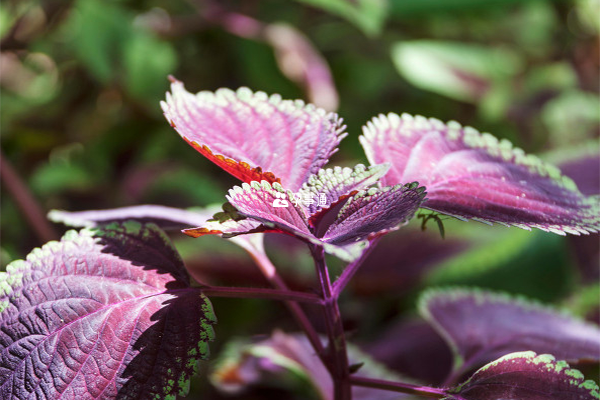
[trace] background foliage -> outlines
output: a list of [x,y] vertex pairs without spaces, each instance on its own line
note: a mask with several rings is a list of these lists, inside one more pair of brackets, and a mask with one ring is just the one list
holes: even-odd
[[[49,225],[41,216],[51,209],[79,210],[151,203],[181,207],[203,207],[220,201],[235,182],[185,144],[164,120],[158,102],[165,97],[170,73],[185,83],[190,91],[245,86],[290,98],[303,98],[339,112],[347,123],[349,135],[332,163],[344,166],[366,161],[357,139],[362,125],[377,113],[404,112],[460,122],[511,140],[514,144],[562,165],[585,194],[599,194],[598,138],[600,129],[599,60],[600,5],[597,0],[549,1],[406,0],[190,1],[43,1],[5,1],[0,8],[0,53],[2,180],[0,257],[2,267],[50,239],[59,237],[63,227]],[[354,281],[342,311],[355,342],[398,372],[436,381],[405,361],[408,350],[390,333],[408,331],[406,319],[415,313],[415,297],[425,286],[466,285],[506,290],[572,309],[598,322],[598,237],[565,238],[545,233],[446,221],[446,239],[442,242],[432,221],[424,234],[417,222],[384,240]],[[216,284],[265,285],[245,254],[227,241],[213,238],[193,239],[173,236],[193,277]],[[216,354],[228,337],[268,333],[275,326],[295,330],[281,306],[262,301],[214,300],[219,313],[218,342],[211,347]],[[269,251],[288,281],[296,288],[311,287],[312,265],[304,249],[283,238],[268,238]],[[206,378],[197,378],[189,398],[210,389]],[[31,205],[18,188],[19,179],[38,202]],[[277,395],[279,389],[255,389],[254,396]]]

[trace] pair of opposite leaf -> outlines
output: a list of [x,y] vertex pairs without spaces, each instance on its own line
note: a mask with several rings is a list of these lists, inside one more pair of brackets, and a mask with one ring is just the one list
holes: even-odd
[[[308,242],[324,246],[325,250],[347,260],[355,259],[372,238],[394,229],[411,218],[420,206],[461,219],[516,226],[526,229],[533,227],[560,234],[584,234],[600,231],[600,213],[597,199],[584,196],[570,179],[561,175],[558,169],[512,146],[509,142],[452,122],[445,124],[438,120],[392,114],[378,116],[364,126],[360,141],[372,166],[365,167],[322,169],[345,135],[340,117],[299,100],[291,101],[242,88],[234,92],[228,89],[192,94],[186,91],[181,82],[174,80],[165,102],[161,103],[165,116],[180,135],[199,152],[244,183],[230,190],[227,198],[230,204],[202,227],[185,230],[188,235],[196,237],[206,234],[220,234],[226,237],[261,231],[274,231],[288,233]],[[321,193],[326,195],[326,206],[311,204],[305,206],[293,200],[295,195],[309,196]],[[288,207],[272,207],[274,200],[283,197],[289,199]]]

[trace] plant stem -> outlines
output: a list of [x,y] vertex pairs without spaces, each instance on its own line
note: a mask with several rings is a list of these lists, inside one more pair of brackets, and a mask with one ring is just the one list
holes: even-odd
[[341,316],[337,302],[337,298],[333,297],[333,293],[329,276],[324,256],[324,251],[323,246],[309,245],[315,264],[317,274],[320,284],[324,303],[323,303],[327,333],[329,341],[328,345],[329,359],[329,367],[334,386],[334,400],[351,400],[350,374],[349,370],[346,343]]
[[401,383],[389,381],[356,376],[350,377],[350,383],[355,386],[360,386],[384,390],[404,393],[418,395],[426,397],[438,398],[442,398],[447,396],[443,389],[439,389],[426,386],[419,386],[405,383]]
[[340,294],[358,270],[368,256],[375,247],[380,239],[380,236],[371,240],[367,249],[362,253],[360,257],[352,262],[344,269],[342,273],[339,277],[333,284],[333,296],[335,299],[339,298]]
[[45,214],[29,190],[12,166],[0,150],[0,176],[3,184],[13,199],[28,223],[42,244],[58,238],[58,236],[53,228],[46,218]]
[[[231,238],[249,253],[264,276],[269,281],[273,287],[283,291],[290,291],[287,285],[277,273],[276,269],[264,251],[264,240],[262,234],[255,234],[241,238]],[[300,327],[304,332],[318,356],[324,365],[328,365],[324,347],[313,325],[300,305],[292,301],[285,301],[285,304]]]
[[312,303],[318,304],[322,303],[322,299],[315,294],[288,290],[282,290],[263,288],[227,287],[206,286],[201,288],[201,291],[208,296],[217,297],[244,298],[271,299],[275,300]]

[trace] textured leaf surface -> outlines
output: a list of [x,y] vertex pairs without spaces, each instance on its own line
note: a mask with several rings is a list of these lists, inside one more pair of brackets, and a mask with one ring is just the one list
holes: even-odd
[[598,385],[590,379],[586,381],[582,373],[575,369],[571,369],[565,361],[557,361],[553,356],[546,354],[538,355],[531,351],[509,354],[482,367],[466,382],[454,389],[448,391],[452,393],[445,399],[452,400],[544,400],[552,399],[569,400],[590,400],[600,398]]
[[225,238],[231,238],[243,234],[249,233],[262,232],[266,230],[259,221],[249,219],[239,214],[235,208],[229,202],[222,205],[223,210],[213,215],[213,217],[202,223],[200,227],[185,229],[181,231],[190,237],[198,237],[209,234],[215,234],[220,235]]
[[360,139],[371,164],[391,162],[393,166],[381,182],[386,185],[416,181],[427,188],[428,198],[423,207],[462,219],[471,219],[517,226],[526,229],[533,227],[561,234],[568,233],[577,234],[599,231],[600,225],[599,200],[583,196],[571,180],[562,176],[557,169],[514,147],[506,140],[500,141],[488,134],[481,134],[472,128],[463,127],[454,122],[445,124],[438,120],[402,115],[390,114],[374,118],[364,129],[364,135]]
[[215,92],[201,92],[195,95],[186,91],[180,81],[174,81],[165,101],[161,103],[165,116],[181,136],[201,153],[231,174],[245,182],[266,180],[271,183],[281,180],[282,185],[293,191],[298,190],[311,174],[316,173],[329,159],[344,136],[341,120],[336,115],[300,101],[282,100],[278,95],[268,96],[262,92],[253,93],[248,88],[241,88],[235,92],[228,89],[220,89]]
[[317,174],[310,176],[308,180],[298,192],[303,196],[309,196],[316,199],[323,193],[326,198],[326,206],[321,206],[317,200],[307,206],[309,214],[311,215],[324,208],[326,208],[337,202],[339,198],[352,192],[368,188],[378,182],[379,179],[385,175],[389,168],[389,164],[366,167],[362,164],[358,164],[353,168],[347,168],[337,167],[320,170]]
[[51,242],[29,254],[26,260],[12,263],[0,277],[0,368],[0,397],[8,399],[44,399],[73,398],[82,399],[115,398],[123,399],[170,398],[187,393],[189,376],[195,372],[197,361],[208,356],[208,342],[213,336],[212,325],[215,321],[209,301],[196,289],[189,288],[188,276],[178,255],[162,232],[153,225],[129,222],[125,224],[113,224],[102,230],[69,231],[60,242]]
[[193,211],[157,205],[142,205],[135,206],[101,210],[92,210],[76,212],[71,212],[59,210],[53,210],[49,212],[48,217],[51,221],[74,227],[93,227],[104,224],[114,222],[123,222],[129,220],[135,220],[141,223],[154,223],[162,229],[181,229],[186,227],[203,225],[212,214],[211,210]]
[[322,240],[337,245],[342,245],[366,239],[370,235],[394,229],[399,225],[408,221],[414,214],[421,204],[426,195],[424,187],[418,187],[417,182],[405,185],[398,185],[381,189],[375,188],[359,192],[346,203],[339,213],[337,218],[323,236]]
[[449,289],[447,290],[433,290],[425,293],[420,302],[420,312],[441,334],[453,350],[457,359],[455,367],[479,365],[511,352],[531,350],[540,353],[550,353],[561,359],[571,362],[596,361],[600,360],[600,329],[595,325],[584,322],[541,305],[532,302],[503,295],[475,290]]

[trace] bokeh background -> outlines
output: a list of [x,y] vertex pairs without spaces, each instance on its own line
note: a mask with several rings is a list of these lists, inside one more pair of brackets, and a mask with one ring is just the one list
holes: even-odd
[[[0,260],[2,268],[48,240],[59,238],[66,228],[46,222],[45,215],[50,209],[85,210],[151,203],[179,207],[203,207],[224,201],[224,193],[236,182],[184,143],[164,119],[159,104],[169,87],[168,74],[177,77],[192,92],[244,86],[289,98],[300,98],[342,115],[350,132],[331,163],[348,166],[367,161],[357,139],[362,125],[378,113],[403,112],[459,122],[513,141],[515,145],[560,165],[585,194],[599,194],[600,67],[600,0],[386,0],[208,1],[7,0],[0,5],[0,113],[2,175]],[[518,293],[567,308],[596,321],[600,294],[598,235],[577,238],[445,220],[446,240],[442,240],[434,222],[423,233],[419,220],[386,239],[354,281],[342,306],[348,329],[357,331],[352,339],[396,371],[434,382],[431,368],[408,362],[411,351],[445,360],[436,345],[412,343],[407,318],[412,318],[416,296],[423,288],[438,285],[471,285]],[[190,239],[175,233],[173,239],[195,278],[218,284],[265,284],[242,250],[220,238]],[[215,355],[230,336],[268,333],[276,326],[294,330],[282,307],[261,301],[218,300],[214,300],[219,318]],[[313,286],[311,263],[302,247],[280,238],[268,238],[269,252],[290,284],[301,289]],[[205,398],[219,398],[203,377],[193,382],[191,399],[203,392]],[[277,396],[254,390],[256,398]]]

